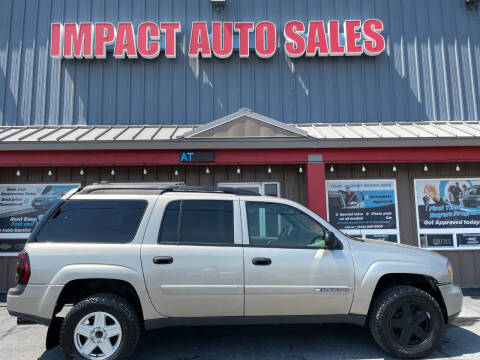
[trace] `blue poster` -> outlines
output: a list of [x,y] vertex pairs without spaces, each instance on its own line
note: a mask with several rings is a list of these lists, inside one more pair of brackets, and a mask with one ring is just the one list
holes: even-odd
[[420,180],[415,180],[416,199],[418,224],[420,229],[448,229],[452,228],[463,229],[476,229],[480,227],[480,181],[471,179],[424,179]]
[[327,181],[328,203],[328,211],[330,223],[340,229],[346,230],[353,229],[397,229],[396,204],[396,197],[395,180],[332,180]]

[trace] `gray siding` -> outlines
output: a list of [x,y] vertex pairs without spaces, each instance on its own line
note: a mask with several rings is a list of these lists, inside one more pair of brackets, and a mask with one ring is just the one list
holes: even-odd
[[[414,246],[418,246],[417,226],[415,206],[414,187],[414,179],[419,178],[440,178],[444,177],[459,178],[471,177],[480,178],[480,169],[478,163],[467,163],[461,164],[461,172],[455,172],[455,164],[434,164],[428,163],[429,171],[425,173],[423,169],[423,164],[397,164],[397,173],[392,172],[392,164],[372,165],[366,165],[367,169],[366,173],[361,173],[361,165],[352,165],[348,164],[336,165],[334,173],[327,172],[327,179],[341,179],[382,178],[396,179],[400,237],[401,243]],[[455,282],[460,285],[465,286],[480,286],[480,250],[454,250],[450,251],[437,251],[447,257],[451,261],[455,271]]]
[[298,173],[298,165],[271,165],[272,173],[268,174],[266,165],[258,165],[241,166],[241,174],[236,173],[237,166],[209,166],[210,174],[205,174],[205,166],[192,166],[178,166],[179,176],[174,176],[175,166],[147,166],[147,175],[143,175],[143,166],[133,166],[115,167],[115,176],[111,176],[111,167],[84,167],[85,176],[79,175],[80,167],[51,167],[53,174],[48,176],[48,167],[30,167],[22,168],[21,176],[15,176],[16,168],[0,168],[0,184],[57,183],[61,182],[72,183],[78,183],[84,186],[100,181],[121,182],[183,182],[187,185],[194,186],[215,186],[219,183],[226,182],[280,182],[281,197],[287,198],[305,205],[306,201],[306,179],[305,172]]
[[10,288],[15,286],[16,280],[15,282],[16,268],[16,257],[12,257],[0,256],[0,294],[6,292]]
[[[136,1],[120,0],[37,0],[2,0],[0,19],[0,125],[61,124],[183,124],[206,123],[244,107],[287,123],[448,120],[478,120],[480,108],[480,6],[467,7],[464,0],[228,0],[224,13],[213,12],[209,0],[140,0]],[[281,51],[267,61],[253,56],[249,59],[239,59],[237,54],[226,60],[209,59],[191,60],[185,57],[185,37],[193,20],[272,20],[281,29],[286,21],[292,19],[304,20],[358,18],[363,19],[377,17],[384,22],[388,50],[378,58],[325,58],[288,60]],[[50,22],[117,21],[133,21],[135,25],[145,19],[156,21],[181,21],[183,29],[179,39],[176,59],[166,59],[162,56],[154,60],[113,60],[110,54],[107,60],[54,60],[49,57]]]

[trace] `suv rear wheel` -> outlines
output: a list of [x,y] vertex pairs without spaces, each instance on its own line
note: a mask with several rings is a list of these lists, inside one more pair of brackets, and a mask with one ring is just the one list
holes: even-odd
[[138,317],[132,305],[119,296],[112,294],[95,294],[84,299],[75,305],[66,316],[63,322],[60,335],[60,344],[66,359],[99,359],[112,360],[129,359],[133,353],[139,340],[140,332]]
[[444,320],[441,308],[433,297],[427,293],[415,287],[402,285],[389,288],[383,291],[375,300],[370,313],[369,324],[372,335],[379,346],[387,352],[397,357],[406,359],[423,357],[429,354],[439,343],[443,332]]

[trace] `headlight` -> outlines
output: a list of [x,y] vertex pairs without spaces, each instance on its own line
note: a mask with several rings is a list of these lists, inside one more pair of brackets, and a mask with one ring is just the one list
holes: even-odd
[[453,282],[453,268],[450,262],[448,262],[447,265],[447,267],[451,281]]

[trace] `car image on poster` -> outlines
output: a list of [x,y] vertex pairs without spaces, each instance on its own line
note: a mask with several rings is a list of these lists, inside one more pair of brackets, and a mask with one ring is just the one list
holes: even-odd
[[9,184],[0,186],[1,203],[0,210],[0,252],[16,252],[22,249],[25,241],[36,225],[51,206],[70,190],[78,188],[79,184]]

